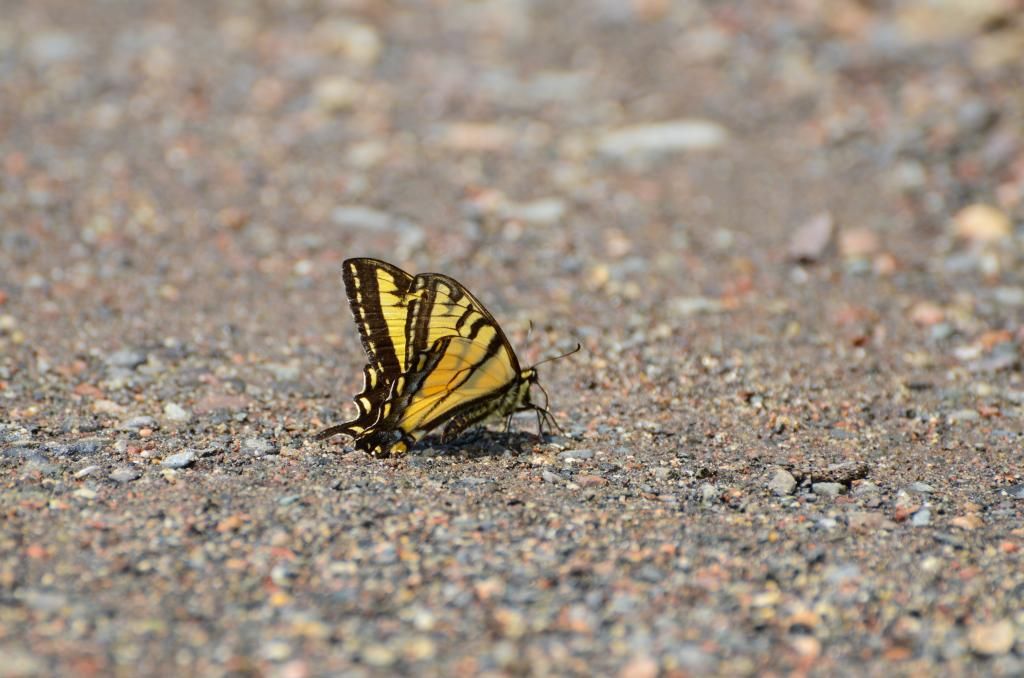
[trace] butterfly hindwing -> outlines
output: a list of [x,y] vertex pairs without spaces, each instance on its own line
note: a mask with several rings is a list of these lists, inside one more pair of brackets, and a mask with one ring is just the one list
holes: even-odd
[[410,444],[420,439],[430,430],[447,422],[443,437],[446,442],[466,428],[497,414],[507,414],[519,407],[528,384],[507,357],[496,335],[489,341],[451,335],[437,339],[429,350],[418,355],[413,368],[396,381],[390,397],[384,406],[389,412],[374,429],[397,432],[400,438]]
[[370,367],[377,371],[380,378],[389,384],[405,370],[407,321],[409,294],[413,288],[415,278],[393,265],[374,259],[358,258],[346,260],[343,264],[343,279],[350,305]]
[[357,437],[363,434],[378,421],[380,414],[380,405],[387,397],[391,387],[389,382],[385,381],[379,368],[369,364],[364,367],[364,388],[354,399],[360,414],[352,421],[331,427],[319,433],[314,437],[318,440],[323,440],[337,434],[342,433]]

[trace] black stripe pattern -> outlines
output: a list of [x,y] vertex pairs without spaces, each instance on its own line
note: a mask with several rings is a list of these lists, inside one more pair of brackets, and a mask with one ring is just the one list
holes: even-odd
[[364,369],[364,388],[355,398],[358,416],[351,421],[327,429],[316,436],[320,440],[342,432],[353,437],[357,448],[381,455],[404,451],[434,428],[444,425],[443,441],[451,440],[465,429],[489,418],[531,408],[528,389],[536,374],[531,370],[523,370],[499,325],[483,305],[456,280],[440,274],[426,273],[415,277],[384,261],[362,258],[343,262],[343,281],[368,362]]

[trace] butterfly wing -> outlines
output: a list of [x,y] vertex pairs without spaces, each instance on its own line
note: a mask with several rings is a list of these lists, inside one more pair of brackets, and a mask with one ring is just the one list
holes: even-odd
[[[354,398],[360,413],[354,420],[322,431],[316,438],[320,440],[342,432],[355,437],[357,447],[383,453],[400,441],[414,442],[432,428],[458,415],[458,426],[446,431],[451,437],[478,419],[466,419],[473,409],[505,392],[519,377],[519,363],[501,328],[479,300],[454,279],[434,272],[412,276],[386,262],[368,258],[348,259],[343,263],[343,278],[351,307],[369,363],[364,369],[364,389]],[[446,374],[450,374],[443,384],[439,380]]]
[[493,340],[499,345],[495,350],[502,349],[506,352],[513,369],[519,371],[518,361],[508,341],[497,322],[478,299],[456,280],[442,274],[428,273],[416,277],[408,305],[409,313],[408,334],[406,346],[406,368],[413,366],[415,356],[433,347],[437,340],[447,336],[462,337],[487,343]]
[[367,258],[347,259],[343,264],[343,279],[350,306],[370,368],[378,373],[382,381],[390,383],[405,370],[407,325],[410,295],[415,285],[415,278],[399,268],[379,260]]
[[414,277],[387,262],[369,258],[356,258],[343,261],[343,280],[350,306],[368,362],[364,369],[364,387],[355,399],[359,414],[354,420],[328,428],[315,436],[318,441],[342,433],[357,437],[366,433],[380,418],[381,406],[390,393],[392,385],[405,369],[406,343],[409,295],[414,287]]
[[382,404],[386,399],[391,390],[391,382],[385,380],[380,369],[368,364],[364,368],[364,389],[354,398],[359,412],[358,416],[352,421],[330,427],[316,434],[315,440],[323,440],[342,433],[355,437],[365,434],[380,418]]
[[523,391],[528,385],[513,362],[514,356],[495,324],[480,327],[474,337],[447,336],[437,339],[430,349],[417,355],[415,366],[395,382],[390,397],[382,406],[382,418],[357,444],[373,452],[403,451],[420,439],[430,430],[446,422],[453,428],[446,428],[444,439],[450,439],[470,425],[496,414],[508,414],[519,406],[523,398]]
[[492,327],[509,352],[514,365],[519,366],[500,327],[481,302],[456,280],[442,274],[430,273],[413,276],[386,262],[368,258],[347,259],[343,264],[343,278],[348,298],[370,366],[381,373],[384,381],[390,383],[410,367],[415,356],[429,349],[437,339],[447,336],[474,337],[484,326]]

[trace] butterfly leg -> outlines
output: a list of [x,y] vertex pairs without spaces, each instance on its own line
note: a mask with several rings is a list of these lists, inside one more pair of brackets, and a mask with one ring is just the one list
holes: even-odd
[[561,435],[564,434],[564,429],[560,425],[555,417],[547,410],[545,410],[544,414],[545,416],[545,420],[550,424],[550,429],[553,433],[556,432]]

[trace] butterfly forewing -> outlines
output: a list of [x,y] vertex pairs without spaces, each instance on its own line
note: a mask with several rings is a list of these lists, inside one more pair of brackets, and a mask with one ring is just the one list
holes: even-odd
[[494,337],[499,341],[514,369],[518,372],[518,361],[498,324],[481,303],[458,282],[446,276],[438,274],[423,274],[416,277],[414,291],[410,298],[406,367],[412,366],[415,355],[431,348],[438,339],[448,336],[457,336],[488,342]]

